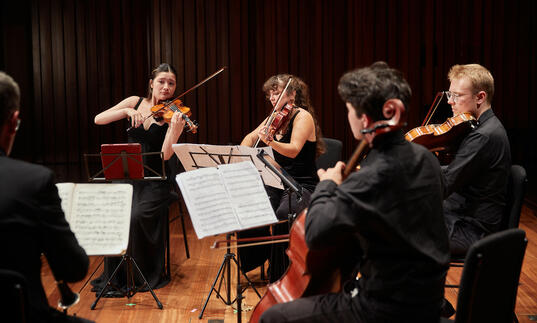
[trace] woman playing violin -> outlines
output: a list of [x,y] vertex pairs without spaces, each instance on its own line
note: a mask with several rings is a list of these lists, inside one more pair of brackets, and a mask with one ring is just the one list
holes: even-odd
[[[315,187],[318,181],[316,173],[315,159],[324,149],[321,132],[315,117],[315,113],[310,100],[308,86],[298,77],[287,74],[281,74],[270,77],[263,85],[263,90],[277,114],[286,105],[289,109],[288,116],[281,123],[278,129],[267,132],[266,119],[254,130],[243,138],[241,145],[254,146],[258,138],[268,146],[272,147],[276,162],[305,189],[306,193],[298,204],[295,194],[292,192],[291,212],[299,213],[307,204],[309,200],[309,194]],[[287,246],[280,244],[266,247],[259,246],[242,248],[240,254],[243,268],[246,272],[255,268],[264,263],[272,248],[271,264],[269,268],[269,278],[271,282],[277,280],[284,272],[288,265],[288,261],[284,251]],[[281,220],[287,219],[290,211],[288,197],[284,191],[267,186],[267,192],[277,216]],[[241,237],[267,235],[269,229],[255,229],[250,231],[241,233]],[[273,234],[279,234],[288,233],[288,223],[276,227]],[[286,91],[282,93],[290,78],[291,80]],[[281,93],[279,104],[275,106],[279,98]]]
[[[373,146],[360,166],[360,170],[350,174],[346,179],[342,179],[343,162],[338,162],[334,168],[318,171],[320,181],[312,195],[305,221],[305,239],[309,249],[318,251],[329,247],[340,251],[338,256],[352,262],[356,271],[349,277],[342,291],[300,298],[291,302],[278,304],[271,307],[261,316],[260,322],[437,322],[443,300],[444,282],[449,259],[447,234],[442,215],[441,171],[438,161],[425,147],[406,141],[401,130],[395,130],[381,134],[371,130],[385,119],[390,119],[394,112],[407,108],[411,93],[410,87],[399,71],[391,68],[385,63],[378,62],[370,66],[349,72],[341,78],[338,89],[341,97],[346,102],[348,121],[355,139],[367,141]],[[358,269],[361,275],[360,279],[356,280]]]
[[[159,118],[151,117],[151,107],[173,97],[176,87],[176,81],[177,73],[171,65],[164,63],[153,70],[149,81],[147,98],[131,96],[123,100],[116,105],[98,114],[95,118],[95,124],[102,125],[128,118],[132,127],[128,132],[128,141],[141,144],[143,152],[157,152],[162,151],[164,160],[168,160],[173,155],[172,144],[177,143],[185,124],[181,112],[175,112],[171,118],[169,125]],[[133,201],[130,230],[128,252],[136,261],[142,272],[152,288],[159,288],[169,283],[169,278],[165,274],[165,257],[164,228],[170,195],[170,183],[166,181],[134,181]],[[105,268],[102,276],[92,282],[94,286],[94,291],[99,292],[118,264],[119,259],[107,257],[105,261]],[[154,170],[162,170],[160,156],[150,156],[144,159],[144,163]],[[126,287],[125,273],[120,273],[115,276],[115,284],[120,287]],[[137,285],[142,285],[141,277],[135,277]],[[114,297],[114,290],[104,296]],[[146,170],[146,176],[156,176],[150,173]]]

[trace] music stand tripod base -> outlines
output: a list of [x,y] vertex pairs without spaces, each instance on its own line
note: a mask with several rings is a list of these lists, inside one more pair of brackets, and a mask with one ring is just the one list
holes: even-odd
[[[237,301],[237,319],[239,323],[241,320],[241,308],[242,294],[248,287],[252,287],[259,298],[261,298],[261,296],[251,281],[241,268],[235,254],[230,251],[230,246],[228,241],[226,253],[211,287],[211,289],[205,300],[203,307],[198,318],[202,319],[205,310],[213,290],[217,296],[223,301],[225,305],[230,305]],[[230,260],[233,260],[237,266],[237,295],[235,299],[231,301],[231,265]],[[220,292],[222,282],[224,279],[224,272],[227,272],[227,283],[226,287],[227,295],[227,300],[223,298]],[[240,285],[240,277],[241,273],[245,277],[248,282],[244,288]],[[220,282],[218,288],[214,287],[220,278]],[[228,233],[227,239],[229,240],[230,236]],[[237,255],[239,249],[237,247]]]
[[[107,281],[104,287],[100,292],[96,299],[91,306],[91,310],[94,310],[99,300],[110,287],[117,291],[121,292],[123,296],[129,299],[135,295],[138,291],[140,289],[135,286],[134,277],[132,270],[133,264],[136,269],[142,279],[143,279],[144,283],[140,288],[146,286],[151,293],[156,302],[159,309],[163,309],[163,306],[156,295],[138,266],[136,262],[132,257],[127,254],[124,254],[119,264],[114,270],[112,274]],[[117,287],[111,282],[114,277],[118,273],[119,269],[124,263],[127,268],[127,286],[125,291],[124,291]]]

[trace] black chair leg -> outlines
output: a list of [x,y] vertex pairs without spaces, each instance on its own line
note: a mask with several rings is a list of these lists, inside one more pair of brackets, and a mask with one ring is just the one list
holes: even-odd
[[187,259],[190,258],[189,249],[188,245],[186,232],[184,220],[184,213],[181,212],[181,210],[180,209],[180,214],[181,220],[182,229],[184,241],[185,251]]

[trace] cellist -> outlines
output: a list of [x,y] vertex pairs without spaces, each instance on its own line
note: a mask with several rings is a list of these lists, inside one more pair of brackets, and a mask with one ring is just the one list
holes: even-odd
[[442,189],[440,166],[437,159],[423,146],[405,141],[402,130],[396,130],[379,135],[367,134],[378,121],[391,118],[396,110],[407,109],[412,90],[401,73],[381,61],[370,66],[349,72],[341,78],[338,89],[341,97],[346,104],[348,121],[355,139],[368,141],[372,148],[360,165],[360,170],[352,173],[344,180],[342,176],[345,165],[341,160],[334,168],[318,171],[320,182],[312,195],[306,219],[305,239],[311,251],[330,247],[341,250],[353,240],[360,247],[339,256],[354,260],[354,267],[360,274],[360,279],[355,273],[340,292],[304,297],[291,302],[274,305],[263,313],[260,322],[438,322],[443,301],[445,276],[448,268],[449,254],[448,238],[442,215]]

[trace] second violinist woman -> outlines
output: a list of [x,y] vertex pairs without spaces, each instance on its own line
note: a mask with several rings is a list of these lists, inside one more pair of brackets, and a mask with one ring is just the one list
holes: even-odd
[[[263,91],[275,110],[279,111],[288,104],[292,107],[287,119],[273,135],[267,134],[265,125],[266,119],[254,130],[244,137],[241,145],[253,147],[258,139],[272,148],[276,162],[305,189],[302,200],[298,203],[295,194],[291,192],[291,210],[289,210],[289,197],[285,191],[268,186],[266,188],[273,208],[279,221],[287,219],[290,212],[299,214],[308,204],[310,193],[314,190],[318,180],[316,169],[315,160],[324,150],[321,131],[316,118],[310,99],[308,86],[298,77],[287,74],[279,74],[269,78],[263,85]],[[269,282],[277,281],[285,271],[288,265],[288,259],[285,253],[286,245],[281,243],[268,246],[241,247],[240,258],[243,270],[247,272],[259,266],[269,259]],[[259,228],[241,232],[239,238],[259,236],[265,236],[269,234],[269,228]],[[288,233],[288,223],[274,225],[272,234],[276,235]],[[284,94],[282,93],[290,77],[291,81]],[[277,107],[275,106],[281,93],[282,97]]]
[[[177,72],[171,65],[163,63],[153,70],[149,80],[148,97],[131,96],[123,100],[116,105],[98,114],[95,118],[95,124],[104,125],[127,118],[132,126],[128,132],[128,141],[132,143],[140,143],[142,147],[142,152],[158,152],[162,151],[164,160],[168,160],[173,155],[172,144],[176,143],[183,131],[185,122],[180,112],[174,112],[169,124],[158,118],[151,117],[151,108],[163,101],[173,98],[176,87]],[[152,289],[164,287],[170,279],[165,273],[165,235],[164,231],[170,196],[170,183],[166,181],[133,181],[133,197],[129,241],[127,252],[136,262]],[[93,290],[98,293],[103,288],[119,262],[119,258],[106,257],[103,274],[92,282]],[[149,155],[144,157],[144,164],[157,171],[162,169],[160,155]],[[121,289],[126,289],[125,272],[118,272],[112,282]],[[120,292],[109,290],[103,297],[123,296]],[[139,288],[144,282],[134,270],[135,283]],[[156,176],[146,171],[145,176]]]

